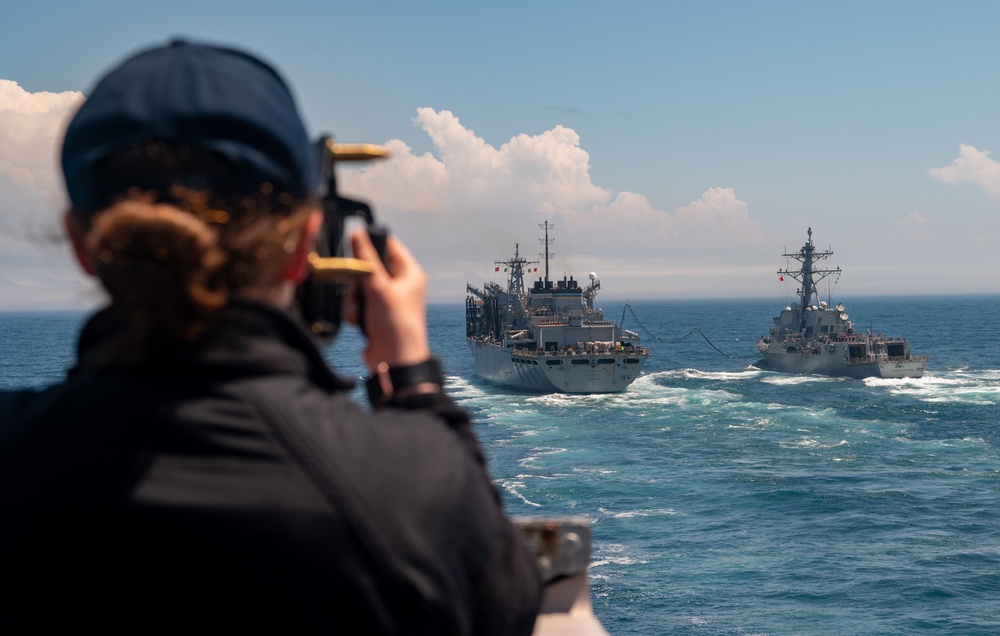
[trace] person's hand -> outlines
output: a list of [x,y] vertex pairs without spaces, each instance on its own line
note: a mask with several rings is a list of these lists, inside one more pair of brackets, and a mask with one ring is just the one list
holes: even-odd
[[359,230],[350,237],[355,258],[373,263],[374,272],[360,280],[347,296],[344,315],[348,322],[357,325],[359,320],[358,295],[364,298],[363,325],[368,341],[364,354],[366,363],[373,372],[382,361],[392,367],[416,364],[430,358],[430,351],[426,322],[426,275],[422,268],[402,242],[389,235],[386,246],[388,269],[384,267],[366,232]]

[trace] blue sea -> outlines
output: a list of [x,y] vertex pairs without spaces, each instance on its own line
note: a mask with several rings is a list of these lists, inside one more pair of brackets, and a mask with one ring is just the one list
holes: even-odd
[[[508,513],[514,516],[585,516],[593,523],[594,549],[590,575],[595,613],[611,634],[773,635],[846,634],[999,634],[1000,622],[1000,296],[842,297],[856,327],[909,338],[914,354],[930,354],[928,373],[919,380],[857,380],[785,375],[753,369],[754,343],[789,300],[635,301],[613,300],[598,298],[607,316],[642,334],[652,353],[641,377],[623,394],[583,396],[529,394],[491,386],[476,378],[466,345],[463,304],[430,306],[431,344],[447,371],[449,392],[471,413]],[[44,385],[58,380],[72,363],[73,341],[84,316],[78,313],[0,314],[0,387]],[[326,352],[334,366],[350,376],[363,376],[357,333],[347,330]]]

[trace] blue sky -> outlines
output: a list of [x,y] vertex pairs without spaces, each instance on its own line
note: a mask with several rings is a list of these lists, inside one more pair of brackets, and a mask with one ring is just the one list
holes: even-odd
[[762,297],[788,298],[796,285],[776,280],[782,253],[800,246],[810,225],[818,246],[833,248],[832,263],[845,269],[834,295],[1000,292],[1000,164],[989,154],[1000,150],[1000,51],[996,39],[1000,2],[762,2],[505,2],[484,6],[462,2],[23,2],[5,8],[0,35],[0,309],[89,305],[100,299],[74,270],[66,246],[53,237],[64,201],[55,159],[62,125],[101,73],[131,51],[178,36],[246,47],[274,63],[293,86],[311,132],[390,146],[394,159],[341,177],[344,189],[371,200],[379,216],[410,245],[429,271],[431,300],[461,301],[467,281],[478,285],[494,276],[492,262],[509,256],[517,242],[530,258],[540,251],[538,222],[555,222],[553,276],[599,274],[605,291],[618,298]]

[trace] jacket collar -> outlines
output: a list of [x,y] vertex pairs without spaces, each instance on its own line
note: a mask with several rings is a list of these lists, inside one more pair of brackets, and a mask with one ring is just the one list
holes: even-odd
[[256,301],[233,300],[224,311],[223,318],[202,337],[192,342],[153,338],[137,361],[126,362],[114,361],[121,345],[125,322],[116,306],[111,305],[94,314],[83,327],[78,344],[78,365],[69,374],[123,373],[151,375],[214,378],[218,379],[273,374],[305,375],[317,385],[332,391],[348,389],[354,386],[353,381],[337,375],[330,369],[323,357],[316,339],[292,314],[272,305]]

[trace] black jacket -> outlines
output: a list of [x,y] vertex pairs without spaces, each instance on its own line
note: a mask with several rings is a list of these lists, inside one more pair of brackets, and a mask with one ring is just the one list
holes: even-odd
[[467,415],[444,394],[416,396],[369,413],[348,399],[346,384],[331,373],[308,333],[290,316],[262,305],[241,302],[229,318],[195,346],[161,345],[140,364],[110,363],[108,353],[121,329],[111,309],[93,316],[81,335],[78,364],[67,381],[40,392],[0,392],[0,633],[97,630],[104,632],[221,632],[411,634],[530,634],[540,595],[536,568],[517,532],[504,517]]

